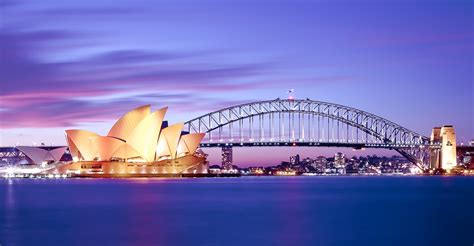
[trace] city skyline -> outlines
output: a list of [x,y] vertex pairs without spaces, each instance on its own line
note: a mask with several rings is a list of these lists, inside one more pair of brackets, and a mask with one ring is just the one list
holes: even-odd
[[[2,3],[3,27],[1,31],[2,50],[0,103],[0,146],[42,144],[65,145],[64,130],[72,128],[88,129],[104,135],[111,123],[124,112],[139,105],[170,106],[171,123],[183,122],[211,111],[246,102],[287,97],[288,89],[295,89],[296,98],[307,98],[346,105],[374,113],[428,137],[434,126],[454,125],[458,141],[466,144],[474,137],[473,88],[474,22],[472,1],[436,2],[415,2],[342,4],[273,2],[269,4],[245,3],[218,4],[211,1],[181,5],[165,2],[154,3],[118,1],[113,3],[69,2],[40,3],[8,1]],[[308,157],[316,153],[332,153],[335,149],[291,149],[270,157],[271,150],[248,150],[248,160],[234,150],[237,162],[247,163],[257,157],[264,163],[272,163],[297,151]],[[378,150],[366,150],[362,153],[386,153]]]

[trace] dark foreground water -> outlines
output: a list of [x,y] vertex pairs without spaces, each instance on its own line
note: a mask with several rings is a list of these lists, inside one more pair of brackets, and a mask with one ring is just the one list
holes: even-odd
[[241,178],[163,179],[77,179],[58,180],[0,179],[0,246],[19,245],[345,245],[461,245],[472,246],[474,242],[474,178],[464,177],[245,177]]

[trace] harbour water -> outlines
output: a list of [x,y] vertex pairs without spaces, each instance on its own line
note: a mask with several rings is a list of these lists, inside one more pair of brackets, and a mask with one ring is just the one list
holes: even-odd
[[470,177],[303,177],[190,178],[116,179],[0,179],[0,246],[18,245],[345,245],[466,245],[471,246],[474,242],[474,178]]

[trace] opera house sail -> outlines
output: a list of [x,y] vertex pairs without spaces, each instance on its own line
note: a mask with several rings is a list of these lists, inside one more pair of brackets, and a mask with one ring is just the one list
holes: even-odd
[[73,162],[58,167],[51,172],[84,176],[125,176],[161,176],[183,174],[207,174],[208,166],[205,153],[197,149],[205,133],[191,133],[183,132],[183,124],[181,123],[169,126],[164,119],[168,108],[163,108],[151,113],[150,105],[145,105],[137,108],[125,114],[115,123],[106,136],[101,135],[85,130],[72,129],[65,131],[65,136]]

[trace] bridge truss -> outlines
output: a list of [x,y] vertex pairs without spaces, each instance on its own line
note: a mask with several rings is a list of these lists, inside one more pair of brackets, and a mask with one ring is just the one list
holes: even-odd
[[316,146],[364,148],[381,148],[394,149],[413,163],[423,170],[427,170],[431,148],[438,148],[439,146],[431,145],[428,138],[379,116],[354,108],[332,103],[311,100],[279,99],[255,102],[238,105],[218,110],[196,118],[185,123],[185,130],[194,133],[198,132],[207,133],[205,139],[201,142],[201,147],[248,146]]

